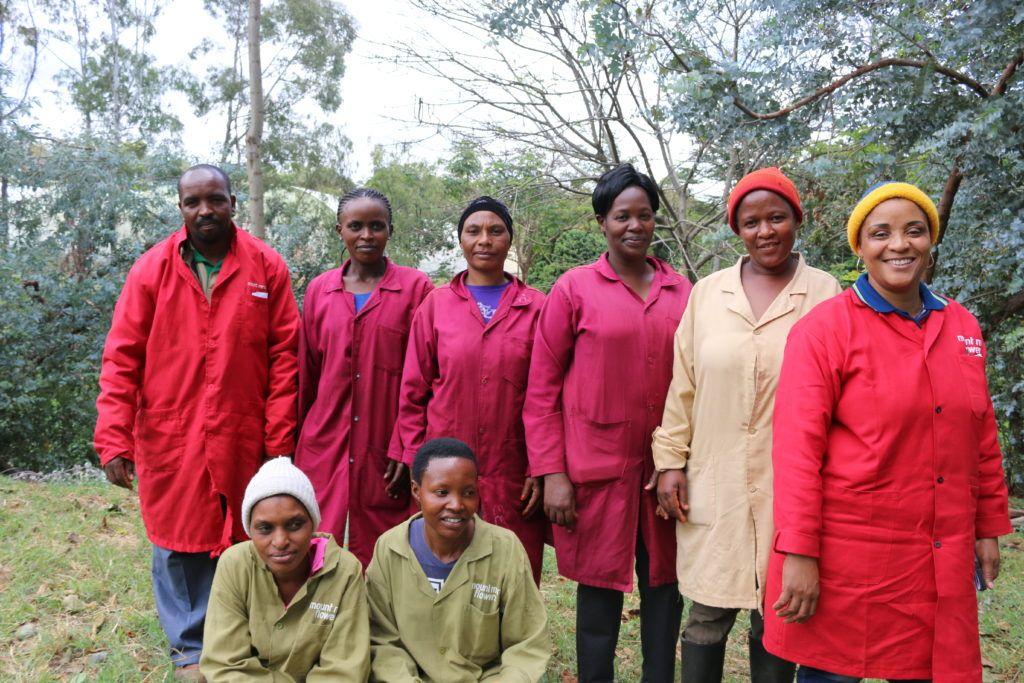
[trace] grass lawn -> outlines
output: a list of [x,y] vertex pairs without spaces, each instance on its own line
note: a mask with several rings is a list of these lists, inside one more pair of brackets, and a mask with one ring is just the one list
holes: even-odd
[[[104,484],[31,484],[0,477],[0,644],[0,681],[170,681],[170,670],[151,595],[149,571],[150,547],[143,532],[135,495]],[[981,628],[986,681],[1024,681],[1024,535],[1018,533],[1003,540],[1003,572],[996,590],[983,595]],[[549,548],[543,583],[555,650],[548,677],[553,683],[574,681],[574,584],[557,577]],[[627,596],[617,660],[619,681],[639,681],[640,642],[636,594]],[[730,642],[726,681],[747,681],[745,619],[741,619]]]

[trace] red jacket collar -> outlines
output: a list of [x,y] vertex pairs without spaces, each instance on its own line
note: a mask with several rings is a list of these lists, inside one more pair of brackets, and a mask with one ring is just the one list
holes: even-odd
[[[647,256],[646,261],[651,264],[655,271],[655,277],[661,278],[661,286],[666,287],[676,285],[680,283],[684,280],[683,276],[673,269],[671,265],[657,257]],[[610,263],[607,250],[599,258],[595,263],[594,267],[601,275],[610,280],[615,281],[622,281]]]
[[[525,291],[527,287],[523,281],[508,272],[504,272],[505,276],[510,279],[510,286],[514,290],[510,293],[511,301],[511,306],[516,307],[528,306],[530,302],[530,298],[527,292]],[[464,270],[457,274],[451,281],[449,285],[454,294],[462,298],[468,300],[470,295],[465,281],[468,275],[468,270]]]
[[[399,276],[397,267],[385,256],[386,267],[384,275],[376,288],[395,291],[400,291],[403,287]],[[333,281],[330,286],[326,288],[326,292],[342,291],[345,289],[343,277],[346,270],[351,262],[351,258],[344,260],[342,265],[337,271],[337,276],[331,278]]]

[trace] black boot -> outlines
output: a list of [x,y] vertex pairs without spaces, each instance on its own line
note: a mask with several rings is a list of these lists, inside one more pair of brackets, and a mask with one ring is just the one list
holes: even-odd
[[794,679],[796,664],[784,660],[766,651],[763,646],[762,642],[758,639],[750,637],[749,642],[750,671],[752,683],[791,683]]
[[723,675],[726,642],[710,645],[698,645],[683,641],[681,652],[681,671],[683,683],[721,683]]

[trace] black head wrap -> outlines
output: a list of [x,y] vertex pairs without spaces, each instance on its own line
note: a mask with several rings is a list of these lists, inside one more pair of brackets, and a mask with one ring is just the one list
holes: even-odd
[[469,202],[461,215],[458,224],[458,235],[461,237],[465,221],[474,213],[481,211],[490,211],[496,214],[505,224],[511,238],[513,235],[513,222],[512,217],[506,205],[501,201],[488,196],[481,196]]

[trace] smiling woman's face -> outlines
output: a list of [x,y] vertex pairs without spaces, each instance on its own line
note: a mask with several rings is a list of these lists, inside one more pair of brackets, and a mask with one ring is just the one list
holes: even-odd
[[655,213],[647,193],[640,186],[629,186],[616,197],[606,215],[598,216],[598,220],[607,242],[609,251],[623,261],[641,261],[645,259],[655,231]]
[[314,529],[306,508],[295,498],[289,495],[277,495],[259,501],[252,509],[250,527],[252,540],[259,556],[277,579],[293,579],[308,570],[308,552]]
[[859,231],[858,255],[862,258],[872,285],[882,293],[903,293],[917,288],[928,265],[930,248],[932,243],[926,215],[918,205],[908,199],[894,198],[880,203],[866,217]]
[[743,241],[751,260],[764,270],[771,272],[786,268],[794,246],[796,231],[798,226],[792,206],[780,195],[768,190],[756,190],[744,196],[736,210],[736,223],[739,236]]

